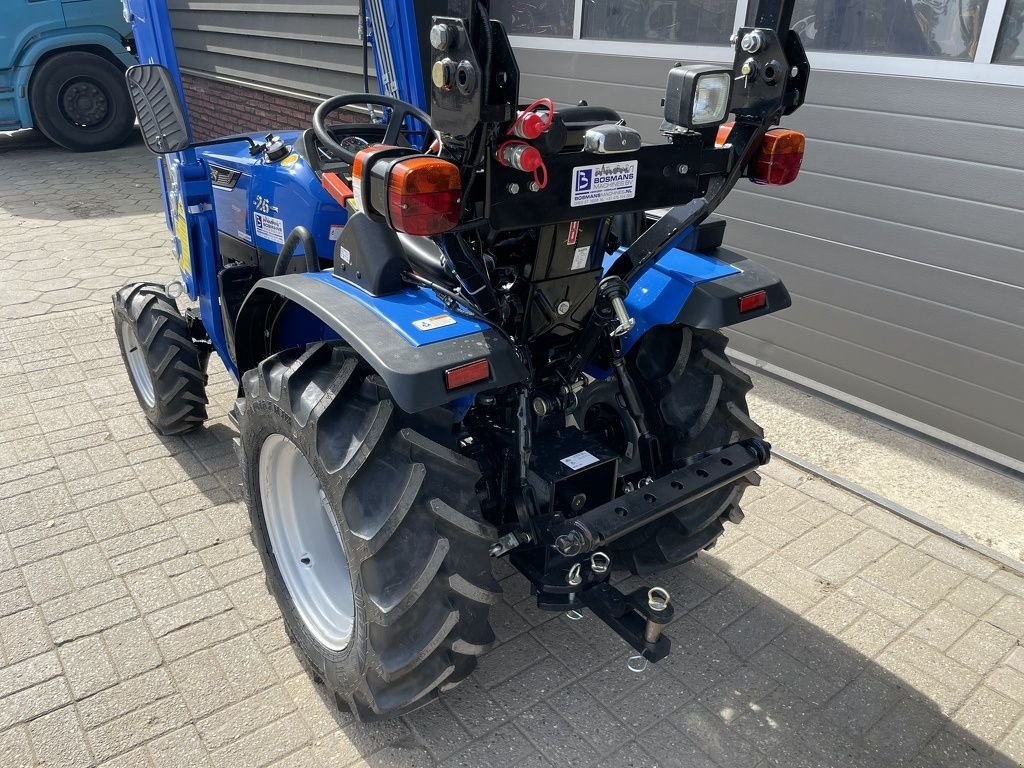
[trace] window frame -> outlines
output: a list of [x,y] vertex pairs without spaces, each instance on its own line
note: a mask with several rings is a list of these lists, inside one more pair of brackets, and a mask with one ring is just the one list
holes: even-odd
[[[914,77],[1005,85],[1024,86],[1024,65],[993,62],[993,57],[1008,0],[988,0],[983,19],[975,57],[972,61],[812,50],[807,52],[812,69],[867,74]],[[724,40],[722,45],[679,44],[587,39],[582,38],[582,13],[584,0],[575,0],[572,37],[545,38],[540,36],[509,35],[513,47],[523,50],[548,50],[572,53],[611,55],[732,64],[732,50]],[[736,0],[734,29],[744,25],[749,4],[758,0]]]

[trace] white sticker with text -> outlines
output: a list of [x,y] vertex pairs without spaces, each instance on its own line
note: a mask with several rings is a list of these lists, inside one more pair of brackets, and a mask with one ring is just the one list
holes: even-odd
[[590,465],[599,461],[598,457],[585,450],[561,459],[561,462],[573,470],[577,470]]
[[283,245],[285,241],[283,220],[256,212],[254,213],[255,231],[257,236],[276,243]]
[[570,205],[574,207],[631,199],[635,197],[638,172],[638,160],[575,167],[573,171]]

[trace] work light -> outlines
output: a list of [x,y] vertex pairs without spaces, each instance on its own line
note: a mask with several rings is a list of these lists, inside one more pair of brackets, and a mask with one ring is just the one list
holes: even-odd
[[666,87],[665,110],[665,119],[669,123],[696,130],[714,126],[723,122],[728,114],[733,79],[731,70],[712,65],[675,66],[670,70]]

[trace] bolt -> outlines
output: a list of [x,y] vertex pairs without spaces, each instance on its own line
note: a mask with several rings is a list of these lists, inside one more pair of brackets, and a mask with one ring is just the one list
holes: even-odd
[[519,184],[513,182],[508,184],[506,188],[509,194],[515,195],[519,193],[520,189]]
[[636,322],[634,318],[630,317],[621,298],[614,295],[611,299],[611,304],[619,324],[610,334],[614,337],[618,337],[626,334],[635,327]]
[[685,175],[688,171],[688,165],[682,164],[677,167],[677,172],[681,175]]
[[757,30],[753,30],[743,36],[740,42],[741,49],[747,53],[753,54],[759,51],[763,46],[765,42],[763,35]]
[[797,66],[793,66],[790,71],[791,78],[792,77],[794,77],[798,76],[799,72],[799,68]]
[[432,47],[440,51],[445,51],[454,43],[457,33],[457,31],[447,24],[436,24],[431,28],[429,37]]
[[533,399],[532,403],[532,407],[535,414],[540,417],[546,416],[549,411],[548,402],[542,397],[538,396]]
[[567,314],[571,307],[570,301],[564,300],[558,304],[556,308],[557,313],[561,316]]
[[541,189],[540,188],[539,184],[535,181],[531,181],[529,185],[529,188],[531,192],[537,192]]

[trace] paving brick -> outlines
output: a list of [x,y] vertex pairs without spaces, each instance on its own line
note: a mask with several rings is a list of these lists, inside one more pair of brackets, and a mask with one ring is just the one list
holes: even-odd
[[81,699],[117,683],[118,676],[101,637],[95,635],[62,645],[58,650],[61,661],[70,686],[76,698]]
[[518,727],[537,748],[542,751],[547,759],[556,765],[568,765],[589,766],[595,764],[599,758],[599,753],[550,706],[542,703],[521,714],[515,722]]
[[897,545],[897,540],[872,528],[864,531],[820,560],[811,567],[812,571],[833,584],[840,585],[856,575],[862,570],[873,563]]
[[71,702],[71,696],[63,677],[55,677],[38,684],[3,696],[3,701],[0,707],[0,730],[15,724],[28,721]]
[[141,618],[116,625],[105,631],[102,635],[114,664],[121,679],[127,679],[152,669],[163,663],[160,653]]
[[267,725],[253,733],[241,736],[210,756],[216,765],[239,765],[262,766],[295,750],[307,742],[309,736],[308,729],[297,712]]
[[946,601],[953,605],[974,615],[979,616],[983,614],[1001,599],[1004,592],[998,588],[973,577],[969,577],[946,595]]
[[36,764],[28,734],[27,727],[18,727],[0,733],[0,764],[8,768],[29,768]]
[[974,625],[976,620],[974,616],[946,602],[940,602],[924,614],[910,629],[911,634],[942,650],[946,650],[970,628]]
[[983,686],[977,689],[965,703],[955,713],[953,721],[978,738],[990,744],[997,744],[1019,718],[1023,708],[1021,703],[1010,699],[994,690]]
[[78,702],[78,711],[86,728],[93,728],[137,710],[151,702],[156,702],[174,695],[175,688],[171,678],[165,669],[157,669],[150,672],[120,683]]
[[93,761],[85,744],[85,739],[74,707],[68,706],[33,720],[28,727],[35,753],[42,764],[72,768],[92,765]]
[[1024,636],[1024,599],[1015,595],[1005,595],[984,617],[986,621],[1019,638]]
[[104,760],[135,747],[185,724],[189,721],[189,714],[180,696],[173,695],[162,700],[149,704],[89,730],[88,739],[97,760]]
[[38,609],[32,608],[0,618],[0,638],[7,663],[16,663],[49,650],[51,645],[46,626]]
[[153,765],[157,768],[200,768],[214,765],[201,740],[195,727],[189,725],[148,742],[146,748]]

